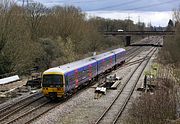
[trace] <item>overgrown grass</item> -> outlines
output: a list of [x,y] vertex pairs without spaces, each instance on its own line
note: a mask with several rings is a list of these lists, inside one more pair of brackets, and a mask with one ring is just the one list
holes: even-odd
[[[128,112],[129,112],[129,117],[127,118],[125,123],[132,124],[169,124],[171,121],[176,119],[177,118],[176,113],[177,115],[177,103],[178,105],[180,101],[178,99],[176,83],[173,77],[170,73],[168,74],[167,75],[168,71],[168,70],[159,73],[162,73],[158,75],[161,77],[159,77],[157,78],[154,83],[156,85],[156,89],[154,93],[145,93],[143,94],[133,102],[131,107]],[[163,78],[162,76],[163,74],[164,76]]]

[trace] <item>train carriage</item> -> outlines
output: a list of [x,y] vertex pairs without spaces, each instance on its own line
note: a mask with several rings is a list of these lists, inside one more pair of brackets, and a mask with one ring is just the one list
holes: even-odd
[[73,91],[75,89],[82,85],[85,85],[85,83],[93,79],[97,74],[97,65],[96,60],[94,60],[90,58],[86,59],[67,64],[57,67],[49,69],[43,73],[43,82],[42,84],[43,90],[42,90],[44,95],[50,98],[62,97]]
[[97,65],[95,60],[90,60],[89,62],[87,61],[82,62],[85,64],[83,65],[82,63],[81,66],[76,68],[71,71],[68,72],[68,70],[65,74],[66,91],[70,91],[80,86],[85,85],[86,85],[86,83],[94,78],[97,74]]
[[101,54],[94,57],[96,59],[98,68],[98,74],[104,73],[106,71],[113,68],[114,65],[115,67],[115,54],[112,52],[107,52],[102,54]]
[[115,61],[116,65],[118,65],[123,64],[125,61],[126,50],[122,48],[119,48],[111,51],[115,54],[115,60],[116,62]]

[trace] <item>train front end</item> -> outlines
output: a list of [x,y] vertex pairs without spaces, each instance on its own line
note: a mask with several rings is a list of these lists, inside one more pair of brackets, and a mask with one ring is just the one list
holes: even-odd
[[60,98],[64,96],[65,92],[64,74],[60,72],[53,68],[51,69],[50,69],[44,72],[43,75],[42,88],[42,92],[47,98],[54,99]]

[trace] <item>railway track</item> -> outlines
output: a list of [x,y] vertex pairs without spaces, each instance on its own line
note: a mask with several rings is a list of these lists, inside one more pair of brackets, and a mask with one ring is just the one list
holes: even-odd
[[41,103],[42,104],[37,105],[34,107],[28,110],[29,111],[21,112],[22,113],[18,116],[17,116],[4,124],[8,124],[15,123],[20,124],[24,124],[32,122],[33,120],[43,114],[56,106],[57,106],[56,104],[60,105],[58,104],[60,103],[57,103],[54,105],[49,104],[52,102],[49,100],[47,100]]
[[6,102],[0,104],[0,114],[1,112],[2,110],[3,112],[3,108],[5,110],[11,107],[12,106],[13,106],[22,102],[22,101],[26,101],[28,99],[40,94],[38,91],[37,93],[31,94],[25,95],[27,96],[22,96],[17,99],[12,99]]
[[[144,48],[136,46],[137,47],[134,47],[128,50],[126,56],[126,60],[125,64],[130,61],[139,54],[145,49],[147,48]],[[105,77],[109,76],[108,75],[117,73],[121,68],[122,70],[122,67],[124,68],[125,67],[123,64],[123,66],[119,66],[117,67],[112,71],[105,74],[99,76],[98,78],[98,82],[104,82],[105,81]],[[98,86],[101,86],[102,84],[103,83],[99,83]]]
[[39,106],[37,105],[42,103],[40,102],[44,102],[44,99],[45,97],[41,95],[38,96],[31,99],[26,100],[26,102],[22,102],[22,103],[11,107],[5,111],[1,113],[0,124],[4,124],[9,122],[21,114],[29,110],[30,109],[36,107],[34,106]]
[[151,48],[147,47],[139,47],[141,48],[137,47],[132,51],[133,52],[128,53],[126,57],[126,61],[123,65],[119,67],[115,70],[112,72],[114,74],[118,72],[119,70],[123,70],[121,69],[128,67],[126,66],[130,66],[140,62],[141,61],[143,61],[143,58],[130,62],[132,60],[136,57],[142,52],[145,51],[147,51]]
[[[130,76],[122,86],[118,93],[110,105],[102,114],[97,120],[95,123],[96,124],[103,123],[111,123],[115,124],[117,121],[119,117],[120,117],[133,93],[133,92],[142,73],[150,59],[156,50],[155,48],[152,48],[149,53],[145,56],[149,58],[148,59],[139,63],[138,65],[131,74]],[[136,74],[136,70],[137,71],[139,70],[140,73]],[[133,77],[137,77],[134,79],[136,79],[134,82]],[[131,84],[133,81],[133,85]],[[116,109],[119,108],[118,110]],[[128,95],[127,93],[128,91]],[[124,99],[125,97],[125,101]],[[115,116],[112,116],[113,115]]]
[[[138,63],[144,60],[145,59],[149,59],[147,57],[141,58],[137,60],[135,60],[131,62],[130,61],[143,51],[146,51],[151,48],[147,47],[148,48],[144,47],[135,47],[134,49],[130,50],[130,51],[127,55],[126,59],[126,63],[122,66],[124,67],[133,65]],[[158,43],[160,39],[156,39],[158,40],[154,41],[154,44],[157,44]]]
[[[82,89],[77,91],[76,93],[71,96],[65,97],[67,98],[60,100],[62,101],[53,101],[49,100],[44,97],[41,98],[33,101],[26,106],[15,109],[14,110],[10,108],[12,111],[9,112],[13,114],[8,114],[7,117],[2,118],[0,122],[0,124],[10,124],[14,123],[19,124],[28,124],[32,122],[36,119],[40,117],[42,115],[46,113],[56,107],[62,104],[62,103],[64,104],[73,98],[74,96],[79,94],[83,92],[89,88],[90,87],[89,85],[94,85],[95,82],[93,83],[86,86]],[[42,99],[44,100],[41,100]]]
[[1,109],[0,107],[0,122],[7,117],[14,113],[30,104],[35,101],[41,98],[42,96],[43,98],[42,94],[38,93],[36,94],[34,94],[27,97],[21,99],[14,103],[10,104],[7,105],[2,107]]
[[[39,117],[50,110],[63,103],[66,101],[71,100],[68,98],[58,103],[53,103],[47,100],[47,99],[41,103],[40,101],[38,104],[38,99],[39,101],[42,97],[39,96],[39,100],[37,97],[36,100],[32,97],[36,97],[33,95],[32,96],[25,98],[13,104],[6,106],[4,107],[6,108],[0,108],[0,124],[3,123],[1,124],[7,123],[5,124],[15,123],[20,124],[27,123],[31,123],[31,122]],[[130,54],[128,55],[132,58],[130,60],[136,56],[137,56],[137,54],[143,51],[140,47],[133,47],[129,52]],[[30,104],[34,104],[35,101],[36,103],[37,104],[33,105]],[[80,90],[80,92],[84,91],[85,89],[84,90]],[[75,95],[71,96],[72,97]],[[27,107],[30,106],[32,107]],[[20,114],[17,114],[18,113]]]
[[[113,124],[117,123],[119,118],[122,114],[126,107],[132,95],[134,90],[135,90],[137,84],[140,79],[140,78],[143,73],[143,72],[145,69],[152,56],[153,56],[157,49],[155,47],[151,52],[147,60],[145,60],[145,62],[141,70],[140,69],[140,73],[136,78],[136,80],[133,86],[128,95],[128,97],[126,97],[126,98],[118,113],[114,119],[113,122]],[[143,62],[142,60],[141,65]]]

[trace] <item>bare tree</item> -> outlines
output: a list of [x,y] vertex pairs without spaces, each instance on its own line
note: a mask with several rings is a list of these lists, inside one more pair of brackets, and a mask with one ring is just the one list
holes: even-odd
[[3,1],[5,0],[1,1],[0,8],[0,16],[1,14],[0,23],[0,30],[1,28],[0,33],[0,51],[2,51],[2,49],[5,45],[9,36],[9,34],[11,30],[10,23],[11,23],[11,19],[12,15],[10,10],[9,12],[9,9],[11,5],[11,3],[7,1]]
[[42,20],[42,17],[45,16],[45,13],[44,13],[46,9],[41,3],[33,3],[29,4],[26,8],[25,15],[25,19],[29,28],[30,33],[31,35],[31,39],[34,41],[36,41],[38,37],[40,30],[40,24]]

